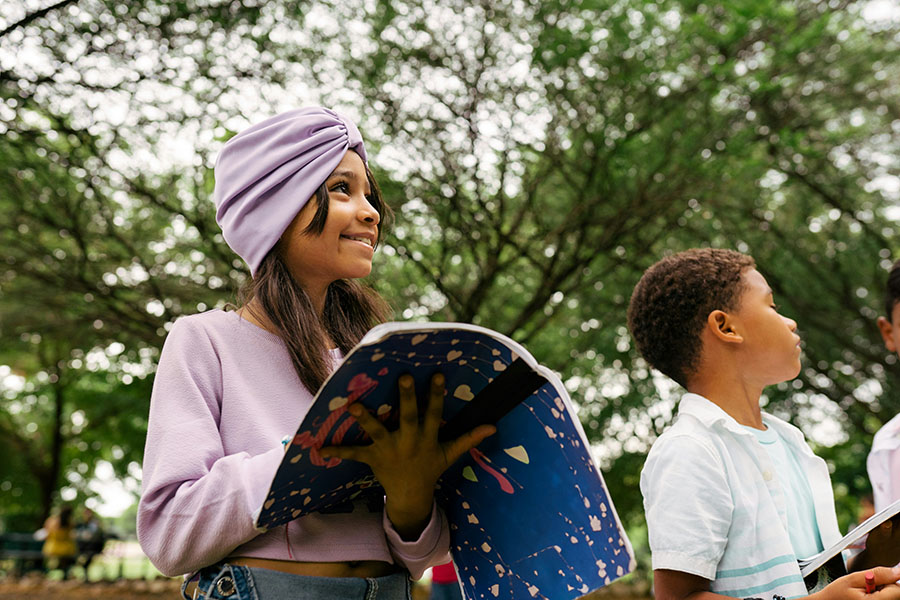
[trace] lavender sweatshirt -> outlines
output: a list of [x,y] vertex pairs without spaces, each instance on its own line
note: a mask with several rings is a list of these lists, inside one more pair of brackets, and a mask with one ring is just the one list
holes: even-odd
[[165,341],[153,387],[143,469],[143,486],[138,513],[138,538],[145,553],[162,573],[170,576],[190,573],[231,556],[317,562],[377,560],[401,564],[417,579],[429,565],[448,561],[449,533],[445,515],[435,506],[430,522],[417,541],[404,542],[379,506],[375,512],[363,503],[354,505],[351,513],[313,514],[266,532],[255,529],[254,521],[283,455],[282,437],[293,435],[314,398],[295,374],[287,350],[280,338],[248,322],[235,313],[217,310],[178,319]]

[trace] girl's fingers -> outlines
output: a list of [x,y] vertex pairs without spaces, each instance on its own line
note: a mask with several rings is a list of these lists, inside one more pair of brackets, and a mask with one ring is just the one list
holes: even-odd
[[324,447],[319,450],[320,456],[325,459],[336,458],[354,461],[366,464],[373,468],[378,459],[377,454],[373,452],[371,444],[364,446],[346,446],[340,447],[336,446]]
[[392,433],[361,404],[352,404],[347,410],[374,443],[368,446],[332,446],[319,449],[322,457],[334,457],[362,462],[374,467],[375,463],[385,463],[395,468],[411,460],[415,461],[436,452],[436,458],[427,462],[432,467],[440,467],[441,473],[466,452],[497,431],[493,425],[481,425],[451,441],[437,446],[438,433],[441,423],[445,390],[445,378],[439,373],[433,376],[430,383],[429,399],[423,425],[418,424],[418,412],[413,379],[410,375],[402,375],[398,381],[400,409],[400,430]]
[[476,446],[482,441],[496,432],[496,427],[492,425],[481,425],[451,441],[444,444],[445,454],[447,461],[447,467],[455,463],[457,459],[470,449]]
[[330,458],[334,457],[342,459],[352,460],[361,462],[359,454],[358,449],[362,447],[348,446],[342,447],[332,446],[320,448],[318,453],[324,458]]
[[438,431],[440,428],[442,418],[445,388],[445,381],[442,373],[437,373],[431,378],[430,396],[425,418],[423,430],[423,435],[424,439],[429,440],[437,439]]
[[366,408],[358,404],[353,404],[348,410],[351,416],[355,418],[360,427],[367,433],[374,442],[378,442],[389,436],[389,433],[381,422],[371,415]]
[[400,432],[402,436],[405,433],[410,433],[415,437],[418,423],[418,412],[415,394],[414,383],[412,376],[406,374],[399,377],[399,388]]

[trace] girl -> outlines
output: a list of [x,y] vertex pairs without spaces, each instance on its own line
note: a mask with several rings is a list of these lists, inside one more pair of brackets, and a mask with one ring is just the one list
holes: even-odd
[[355,405],[349,410],[374,442],[367,447],[323,449],[322,454],[367,462],[386,491],[383,507],[361,503],[324,514],[318,512],[271,531],[258,531],[253,525],[283,454],[281,438],[293,434],[327,375],[370,327],[388,316],[386,304],[372,291],[353,280],[369,275],[382,220],[389,214],[367,164],[362,138],[352,121],[323,107],[292,110],[253,126],[227,142],[215,166],[217,220],[230,247],[247,262],[253,277],[239,294],[240,308],[233,311],[215,310],[177,320],[166,339],[154,383],[143,469],[143,490],[138,513],[138,537],[147,556],[166,575],[189,574],[182,593],[196,579],[194,597],[266,600],[278,598],[409,598],[409,577],[418,578],[429,565],[447,561],[449,536],[446,519],[433,501],[433,490],[439,475],[458,458],[495,430],[484,425],[447,444],[437,442],[444,388],[441,376],[434,377],[424,419],[420,420],[410,378],[400,378],[400,428],[390,433],[372,416]]

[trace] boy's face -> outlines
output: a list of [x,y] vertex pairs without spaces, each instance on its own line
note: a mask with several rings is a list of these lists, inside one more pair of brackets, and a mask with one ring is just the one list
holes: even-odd
[[900,356],[900,302],[894,304],[890,322],[886,317],[879,317],[877,323],[887,350]]
[[772,385],[792,379],[800,373],[800,338],[795,332],[797,328],[796,322],[778,313],[773,297],[772,291],[765,279],[756,269],[747,269],[742,276],[744,287],[738,310],[733,312],[735,330],[744,339],[740,347],[742,368],[746,377],[762,386]]

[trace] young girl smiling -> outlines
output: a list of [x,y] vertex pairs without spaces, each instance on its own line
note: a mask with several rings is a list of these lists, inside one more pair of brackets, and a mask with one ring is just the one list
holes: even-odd
[[434,376],[426,412],[420,420],[410,378],[400,378],[400,428],[389,433],[375,418],[355,406],[351,413],[373,440],[371,446],[322,452],[368,463],[386,492],[383,506],[362,502],[303,517],[273,531],[257,531],[253,523],[282,457],[282,436],[292,435],[328,374],[371,326],[388,318],[388,308],[376,293],[355,280],[368,275],[387,209],[368,167],[362,138],[353,122],[329,109],[309,108],[286,112],[247,129],[226,143],[216,163],[216,215],[227,243],[250,267],[252,278],[239,294],[240,307],[233,311],[214,310],[176,320],[165,342],[154,384],[143,470],[143,488],[138,517],[139,542],[154,564],[166,575],[189,574],[183,594],[196,581],[194,597],[248,600],[341,598],[378,599],[409,598],[409,575],[417,579],[428,566],[447,561],[449,536],[446,519],[433,500],[436,479],[455,460],[495,430],[484,425],[448,443],[437,440],[444,390],[442,377]]

